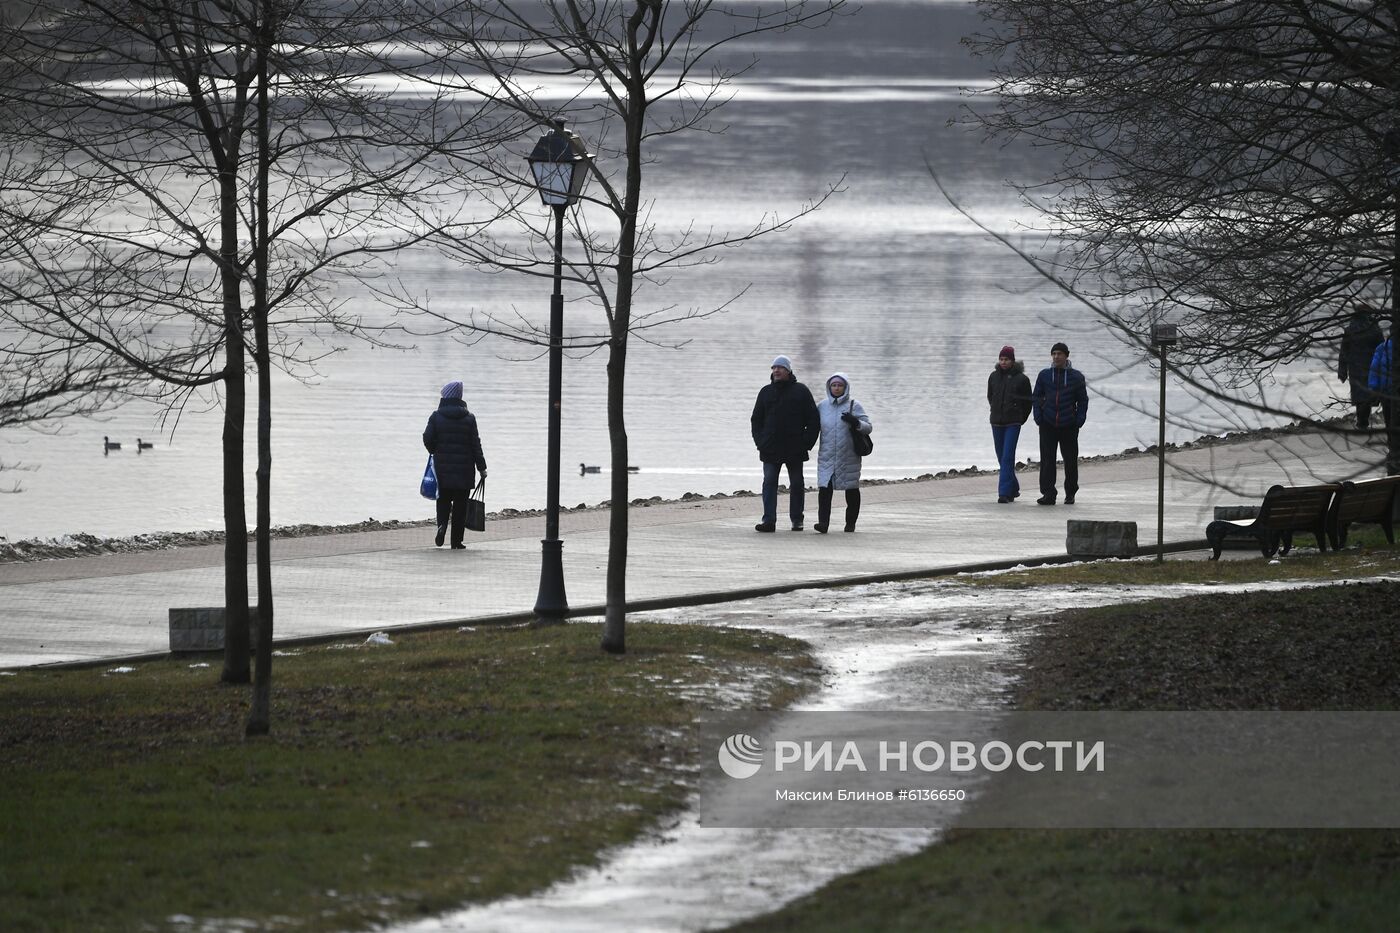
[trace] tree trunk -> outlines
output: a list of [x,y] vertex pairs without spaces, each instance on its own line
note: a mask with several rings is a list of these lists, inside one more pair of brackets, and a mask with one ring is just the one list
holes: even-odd
[[246,361],[237,258],[238,228],[237,179],[227,163],[220,174],[221,247],[220,260],[224,311],[225,367],[225,416],[222,440],[225,535],[225,642],[221,682],[243,684],[250,682],[249,648],[250,642],[247,567],[247,539],[244,479],[244,428],[246,401],[245,374]]
[[257,493],[256,566],[256,580],[258,599],[258,639],[255,650],[255,675],[251,706],[245,730],[246,735],[266,735],[270,729],[270,699],[272,672],[272,642],[274,631],[274,607],[270,559],[270,552],[271,398],[270,360],[267,351],[267,317],[260,314],[255,326],[257,344],[258,420],[258,464],[256,476]]
[[[616,295],[610,333],[608,372],[608,412],[612,476],[604,636],[601,644],[602,650],[616,654],[625,653],[626,592],[627,557],[629,538],[629,455],[624,413],[626,359],[630,325],[637,233],[637,220],[641,199],[642,138],[646,108],[646,86],[641,71],[643,60],[635,55],[628,64],[633,77],[625,115],[626,182],[618,245]],[[635,15],[630,24],[635,29],[642,24],[643,18]],[[638,49],[634,34],[630,49]]]
[[627,555],[629,535],[629,474],[627,468],[629,456],[624,416],[624,396],[627,344],[625,327],[621,329],[621,336],[616,335],[619,329],[615,324],[608,364],[608,416],[612,473],[611,478],[608,564],[606,578],[606,600],[604,632],[601,646],[604,651],[615,654],[625,654],[626,588]]
[[1391,350],[1388,384],[1383,383],[1379,390],[1389,403],[1381,410],[1390,414],[1385,426],[1387,443],[1385,463],[1387,475],[1400,475],[1400,403],[1400,380],[1396,377],[1397,363],[1396,347],[1400,342],[1400,293],[1400,184],[1394,174],[1400,171],[1400,167],[1393,164],[1388,167],[1393,174],[1391,179],[1395,199],[1392,244],[1390,294],[1391,302],[1389,335]]
[[256,649],[254,686],[245,736],[266,735],[270,730],[270,702],[272,671],[272,644],[274,629],[274,606],[270,560],[270,485],[272,458],[271,445],[271,360],[269,338],[268,288],[270,139],[267,61],[273,39],[272,30],[271,0],[262,0],[258,25],[257,158],[256,237],[253,282],[255,354],[258,387],[256,572],[259,614],[259,637]]

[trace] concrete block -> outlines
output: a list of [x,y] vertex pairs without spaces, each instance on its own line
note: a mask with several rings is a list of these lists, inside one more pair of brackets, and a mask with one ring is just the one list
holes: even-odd
[[[221,606],[202,608],[172,608],[168,609],[170,652],[209,652],[222,651],[224,646],[225,608]],[[257,608],[250,608],[251,621],[250,630],[250,647],[255,647],[259,628]]]
[[1135,555],[1137,547],[1137,522],[1067,520],[1066,552],[1071,556],[1092,557],[1129,557]]

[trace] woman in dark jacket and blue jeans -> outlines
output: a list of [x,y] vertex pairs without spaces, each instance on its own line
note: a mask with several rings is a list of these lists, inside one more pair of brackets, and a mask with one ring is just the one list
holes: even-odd
[[1021,427],[1029,417],[1032,406],[1032,387],[1021,362],[1015,360],[1014,348],[1008,345],[1001,349],[997,365],[989,376],[987,392],[994,445],[1000,468],[998,487],[998,503],[1005,504],[1013,502],[1020,494],[1019,482],[1015,472],[1016,452]]
[[468,410],[463,398],[463,384],[458,380],[443,385],[438,409],[430,417],[422,437],[425,447],[433,455],[438,484],[436,546],[442,546],[450,521],[452,549],[463,549],[467,500],[476,484],[475,473],[478,469],[484,480],[487,471],[475,417]]

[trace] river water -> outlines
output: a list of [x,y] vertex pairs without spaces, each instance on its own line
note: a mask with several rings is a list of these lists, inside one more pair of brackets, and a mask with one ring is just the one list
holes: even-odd
[[[1080,449],[1086,454],[1114,452],[1156,440],[1156,374],[1097,321],[948,207],[927,176],[926,158],[964,205],[996,229],[1014,232],[1029,216],[1003,182],[1038,178],[1046,154],[985,143],[977,132],[947,124],[965,98],[961,89],[985,85],[985,70],[958,44],[977,24],[969,3],[877,1],[821,30],[803,30],[750,45],[759,64],[734,85],[735,97],[720,113],[724,132],[676,137],[659,149],[645,180],[658,230],[741,230],[771,211],[791,212],[841,178],[842,191],[818,212],[779,234],[721,253],[719,263],[684,271],[639,294],[639,309],[711,310],[738,296],[723,314],[684,322],[631,343],[627,399],[633,498],[755,489],[760,473],[746,421],[775,354],[791,356],[799,378],[818,388],[832,371],[844,371],[875,424],[876,452],[866,463],[866,477],[897,478],[992,462],[984,383],[1002,344],[1012,344],[1031,372],[1047,364],[1049,344],[1063,338],[1089,381],[1092,402]],[[347,342],[306,381],[279,376],[274,389],[274,524],[427,518],[432,506],[416,495],[425,456],[419,436],[444,381],[462,379],[481,428],[490,474],[489,508],[538,508],[545,501],[546,359],[495,338],[471,343],[443,335],[410,339],[413,349],[398,351]],[[70,420],[56,432],[0,431],[0,463],[25,467],[0,473],[0,487],[22,486],[19,495],[0,495],[0,535],[13,540],[85,532],[103,535],[221,527],[219,410],[215,399],[193,400],[177,421],[133,403],[99,420]],[[565,362],[561,501],[568,506],[608,499],[605,353]],[[405,289],[434,296],[444,310],[548,320],[548,284],[527,276],[483,275],[427,250],[398,256],[395,267]],[[1172,388],[1176,438],[1253,424],[1247,415],[1196,406]],[[1283,374],[1269,390],[1297,407],[1323,403],[1334,385],[1315,367]],[[565,311],[570,334],[599,333],[601,313],[573,299]],[[388,322],[364,291],[345,286],[338,295],[369,322]],[[124,446],[104,457],[104,434]],[[580,474],[583,463],[604,466],[602,474]],[[138,436],[156,445],[138,453]]]

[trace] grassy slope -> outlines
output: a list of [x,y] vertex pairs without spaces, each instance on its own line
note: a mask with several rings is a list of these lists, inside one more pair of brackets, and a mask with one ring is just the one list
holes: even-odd
[[276,660],[272,737],[242,740],[249,690],[216,686],[218,666],[194,668],[187,660],[143,664],[135,672],[29,671],[0,679],[0,748],[4,786],[0,799],[0,915],[7,930],[132,930],[164,927],[172,915],[249,919],[259,929],[331,930],[447,909],[465,897],[481,901],[539,888],[594,860],[599,849],[627,840],[684,801],[693,749],[687,726],[701,705],[715,705],[712,688],[747,684],[755,706],[783,705],[808,688],[814,670],[802,644],[759,633],[683,626],[630,626],[628,656],[601,654],[594,624],[541,630],[483,630],[401,637],[394,646],[308,649]]

